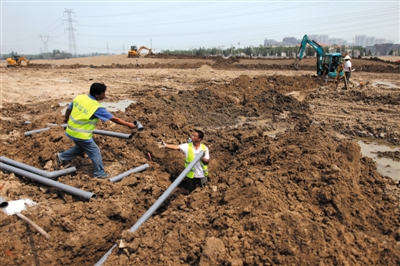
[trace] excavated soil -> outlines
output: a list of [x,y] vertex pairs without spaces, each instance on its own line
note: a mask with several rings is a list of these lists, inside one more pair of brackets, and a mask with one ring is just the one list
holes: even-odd
[[[53,61],[40,60],[32,61],[30,67],[8,68],[2,63],[1,114],[1,156],[50,172],[54,170],[53,154],[73,146],[61,127],[65,107],[77,94],[87,93],[92,82],[103,82],[108,86],[106,104],[126,100],[133,101],[126,109],[112,112],[127,121],[139,120],[146,128],[141,134],[110,122],[98,124],[97,129],[132,134],[131,140],[101,135],[93,135],[102,152],[106,171],[115,176],[144,164],[150,165],[145,171],[131,174],[118,182],[93,178],[91,161],[86,157],[73,159],[69,164],[76,167],[76,173],[59,177],[56,181],[96,194],[95,198],[88,200],[7,171],[0,171],[0,196],[9,201],[28,198],[38,203],[21,212],[51,235],[48,240],[19,217],[0,212],[0,229],[2,233],[0,245],[0,265],[94,265],[112,246],[117,245],[102,265],[396,265],[400,265],[400,193],[399,180],[380,175],[373,160],[363,156],[356,139],[400,147],[400,93],[399,64],[376,58],[353,60],[352,89],[345,90],[331,82],[326,86],[314,74],[315,59],[302,59],[302,69],[294,72],[290,59],[228,59],[155,55],[139,59],[140,67],[125,55]],[[161,141],[178,144],[185,142],[195,128],[205,132],[204,142],[210,149],[210,176],[208,185],[189,193],[183,182],[154,214],[133,233],[130,229],[167,189],[183,170],[183,153],[159,147]],[[400,159],[396,152],[378,153],[382,157]],[[49,130],[26,136],[25,132],[50,126]]]

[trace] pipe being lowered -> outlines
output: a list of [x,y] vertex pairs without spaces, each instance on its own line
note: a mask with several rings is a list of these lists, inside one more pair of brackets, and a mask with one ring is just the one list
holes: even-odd
[[104,135],[114,137],[125,139],[132,139],[132,134],[127,134],[115,132],[102,130],[94,130],[93,133],[94,134]]
[[[131,232],[135,232],[140,226],[142,224],[153,214],[170,195],[173,191],[181,182],[185,177],[198,161],[202,158],[204,154],[203,150],[200,151],[200,152],[195,158],[184,170],[178,177],[170,186],[160,197],[150,208],[130,229]],[[110,249],[95,265],[96,266],[101,266],[106,260],[108,256],[117,245],[115,243]]]
[[122,179],[132,173],[135,173],[143,171],[149,167],[149,165],[147,164],[143,164],[145,165],[140,166],[125,172],[109,179],[110,182],[116,182]]
[[46,178],[55,179],[63,175],[71,174],[76,172],[76,168],[75,167],[71,167],[61,170],[50,172],[39,169],[17,161],[15,161],[4,156],[0,156],[0,162],[2,162],[9,165],[14,166],[18,168],[46,177]]
[[37,182],[44,184],[48,186],[57,188],[61,190],[76,196],[81,197],[87,200],[89,200],[93,198],[96,198],[96,195],[90,192],[87,192],[70,186],[50,179],[41,176],[21,169],[12,166],[4,163],[0,163],[0,170],[9,171],[7,172],[12,172],[19,175],[24,176]]
[[[120,138],[125,139],[132,139],[132,134],[128,134],[116,132],[111,131],[99,130],[93,130],[93,134],[105,135],[108,136]],[[60,125],[64,128],[65,128],[69,125],[65,124]]]

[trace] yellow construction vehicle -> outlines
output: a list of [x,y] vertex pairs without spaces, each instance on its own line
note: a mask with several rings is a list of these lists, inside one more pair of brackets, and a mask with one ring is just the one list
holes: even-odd
[[7,67],[12,67],[21,66],[23,61],[26,63],[26,66],[29,66],[29,60],[22,56],[12,54],[11,57],[6,59],[7,63]]
[[152,51],[152,49],[145,46],[141,46],[138,50],[137,47],[138,46],[131,46],[131,50],[128,51],[128,58],[135,57],[140,57],[140,53],[143,49],[148,50],[148,54],[146,55],[150,55],[153,54]]

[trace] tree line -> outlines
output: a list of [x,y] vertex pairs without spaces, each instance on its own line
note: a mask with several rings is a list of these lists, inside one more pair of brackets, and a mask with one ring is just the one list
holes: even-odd
[[[231,56],[265,57],[272,56],[278,56],[293,57],[297,55],[299,49],[298,46],[269,46],[260,45],[258,46],[249,46],[241,48],[232,46],[225,48],[223,46],[208,48],[203,47],[180,50],[161,50],[161,54],[170,54],[175,55],[179,54],[184,55],[207,56],[222,56],[226,57]],[[31,54],[17,54],[23,56],[29,60],[38,59],[47,59],[52,60],[65,59],[77,57],[90,57],[104,55],[110,55],[106,53],[98,53],[80,54],[75,56],[68,52],[62,51],[56,49],[49,53]],[[344,45],[340,46],[322,47],[325,53],[330,53],[334,52],[345,53],[350,48],[354,51],[359,51],[361,55],[366,51],[362,46],[346,47]],[[304,52],[305,56],[314,56],[316,52],[311,46],[307,46]],[[5,59],[11,57],[11,53],[7,54],[3,54],[1,59]]]

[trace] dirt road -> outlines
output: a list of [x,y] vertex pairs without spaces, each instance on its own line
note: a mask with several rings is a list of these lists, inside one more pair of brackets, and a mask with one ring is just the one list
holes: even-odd
[[[95,135],[95,140],[101,149],[106,171],[115,176],[146,163],[150,167],[142,172],[132,174],[115,183],[93,177],[91,161],[87,157],[74,159],[69,163],[78,171],[57,178],[58,182],[95,194],[95,198],[88,200],[7,171],[0,171],[0,196],[9,201],[26,198],[38,203],[22,213],[43,228],[51,237],[47,240],[17,217],[0,212],[0,228],[2,233],[0,265],[94,265],[113,245],[118,244],[103,265],[400,265],[400,180],[382,175],[371,158],[363,157],[359,145],[354,141],[374,142],[398,148],[380,155],[399,163],[400,131],[400,65],[382,60],[353,59],[352,89],[344,90],[330,81],[327,87],[314,74],[315,59],[303,59],[302,69],[295,72],[291,66],[292,60],[285,60],[158,57],[139,59],[140,67],[135,66],[136,60],[120,55],[113,56],[52,61],[40,60],[32,61],[30,67],[10,68],[0,65],[2,78],[1,99],[1,156],[50,172],[54,170],[53,154],[73,146],[61,127],[65,105],[77,95],[87,93],[92,82],[103,82],[108,86],[105,106],[129,100],[129,106],[113,113],[127,121],[139,120],[146,128],[141,134],[110,122],[98,124],[97,129],[132,134],[131,140]],[[185,142],[195,128],[205,132],[204,142],[210,149],[210,176],[208,185],[189,194],[185,184],[181,184],[155,214],[134,233],[129,230],[183,171],[183,156],[180,152],[159,148],[160,141],[178,144]],[[24,132],[47,127],[51,129],[25,137]]]

